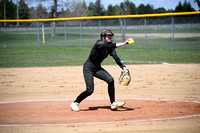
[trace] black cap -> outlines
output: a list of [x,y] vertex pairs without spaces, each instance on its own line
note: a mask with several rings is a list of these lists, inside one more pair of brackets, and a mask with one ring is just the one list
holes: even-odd
[[110,32],[108,33],[104,33],[104,36],[101,32],[100,36],[103,37],[110,36],[114,36],[114,32],[113,34],[111,30],[107,30]]

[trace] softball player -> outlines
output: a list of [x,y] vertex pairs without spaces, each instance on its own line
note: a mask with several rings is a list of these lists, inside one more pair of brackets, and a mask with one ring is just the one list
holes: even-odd
[[101,40],[97,40],[92,49],[88,58],[83,67],[83,72],[86,85],[86,90],[81,93],[76,99],[74,102],[72,102],[70,106],[73,111],[79,111],[79,107],[78,107],[81,102],[82,101],[93,93],[94,89],[94,77],[96,77],[107,82],[108,86],[108,92],[110,100],[111,105],[111,109],[114,110],[124,105],[125,103],[126,102],[121,102],[115,101],[115,91],[114,80],[112,76],[104,69],[101,66],[101,62],[109,55],[113,57],[116,62],[122,69],[126,69],[126,68],[125,64],[121,61],[116,52],[115,49],[116,48],[123,46],[128,44],[128,41],[129,39],[122,43],[112,43],[114,34],[110,31],[112,30],[103,30],[101,34],[100,33]]

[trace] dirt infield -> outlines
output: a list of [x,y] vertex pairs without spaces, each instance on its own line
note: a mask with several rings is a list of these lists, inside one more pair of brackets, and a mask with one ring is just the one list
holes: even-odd
[[200,64],[168,64],[166,65],[129,65],[127,66],[131,72],[132,80],[129,86],[124,86],[118,83],[118,78],[121,70],[117,65],[113,66],[103,66],[115,79],[116,93],[116,97],[121,101],[125,101],[126,105],[118,111],[111,111],[110,109],[107,91],[107,84],[98,79],[95,79],[95,93],[91,96],[80,105],[81,112],[72,112],[69,107],[69,106],[72,101],[79,93],[85,89],[81,66],[73,67],[18,68],[0,69],[0,132],[134,132],[200,132],[200,79]]
[[126,122],[145,121],[149,121],[157,119],[160,120],[170,118],[176,119],[176,117],[184,118],[185,117],[200,116],[200,103],[190,102],[171,101],[157,100],[141,100],[127,99],[123,99],[127,104],[123,107],[117,109],[119,110],[112,111],[108,105],[109,101],[100,99],[92,99],[84,101],[80,107],[80,112],[72,112],[69,106],[72,101],[67,100],[59,101],[31,101],[27,102],[5,103],[0,105],[0,114],[2,114],[0,125],[3,126],[25,126],[30,125],[28,126],[57,125],[69,125],[86,124],[115,123]]

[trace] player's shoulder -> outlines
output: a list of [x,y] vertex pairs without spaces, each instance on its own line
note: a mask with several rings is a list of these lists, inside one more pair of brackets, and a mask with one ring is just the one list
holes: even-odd
[[102,40],[97,40],[96,44],[100,45],[104,44],[104,41]]
[[95,47],[97,48],[101,48],[103,44],[104,45],[105,44],[104,41],[100,40],[97,40],[96,44],[95,42]]

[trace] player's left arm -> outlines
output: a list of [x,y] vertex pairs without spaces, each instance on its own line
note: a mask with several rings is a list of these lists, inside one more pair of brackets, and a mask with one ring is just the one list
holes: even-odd
[[117,64],[123,69],[126,69],[126,66],[121,60],[118,56],[115,50],[116,49],[112,49],[112,52],[110,54],[114,59]]

